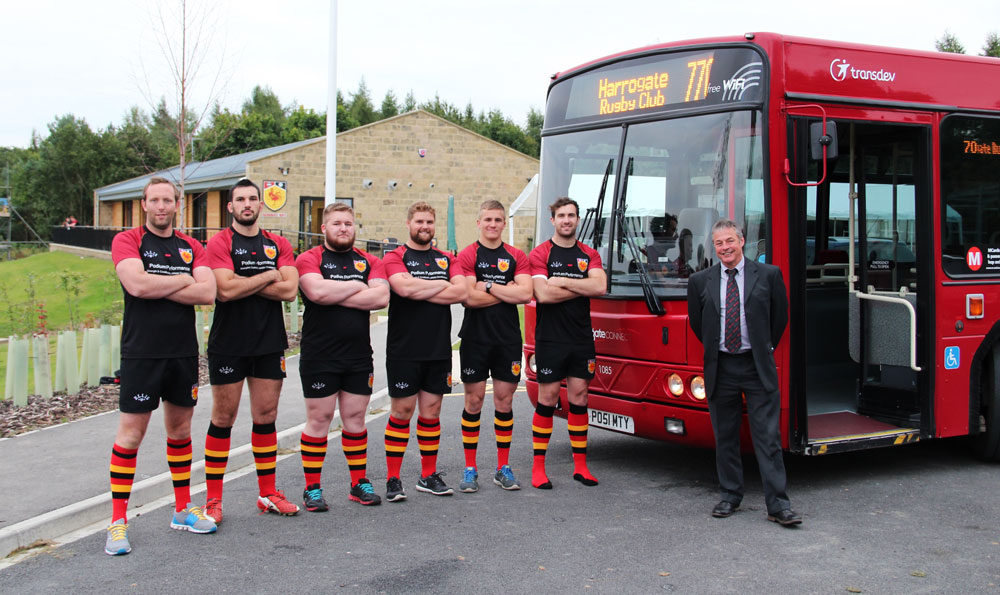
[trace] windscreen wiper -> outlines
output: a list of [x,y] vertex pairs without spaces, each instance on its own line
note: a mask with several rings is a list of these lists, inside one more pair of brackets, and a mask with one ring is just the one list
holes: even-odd
[[[613,170],[613,159],[609,159],[597,199],[595,208],[587,209],[584,220],[581,225],[578,237],[583,239],[584,243],[588,243],[592,248],[596,249],[600,247],[601,241],[603,234],[603,221],[600,214],[603,212],[604,198],[610,174]],[[592,235],[589,242],[587,240],[587,231],[591,222],[594,224]]]
[[620,263],[622,259],[622,242],[626,243],[634,261],[646,304],[649,312],[658,316],[665,314],[665,310],[662,303],[656,295],[653,289],[652,284],[645,266],[641,259],[641,253],[633,237],[628,232],[625,212],[628,182],[632,174],[634,157],[630,157],[627,163],[625,176],[623,181],[619,207],[614,213],[618,226],[618,247],[617,252]]

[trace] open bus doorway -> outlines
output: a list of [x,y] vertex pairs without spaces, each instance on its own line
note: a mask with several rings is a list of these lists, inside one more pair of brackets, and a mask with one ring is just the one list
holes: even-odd
[[[928,129],[917,126],[838,121],[839,158],[828,163],[826,180],[794,196],[805,201],[798,206],[801,254],[791,260],[802,268],[790,277],[801,292],[791,309],[799,309],[802,332],[793,332],[793,353],[805,354],[793,358],[792,380],[801,449],[813,455],[919,439],[921,429],[929,428],[930,416],[926,387],[920,387],[919,355],[926,338],[931,305],[926,298],[931,286],[920,273],[932,264],[928,258],[918,259],[928,248],[926,234],[929,193]],[[809,164],[810,182],[818,182],[822,174],[822,162]]]

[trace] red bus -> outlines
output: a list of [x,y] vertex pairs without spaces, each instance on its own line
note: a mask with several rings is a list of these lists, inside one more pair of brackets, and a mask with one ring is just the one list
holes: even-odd
[[[759,33],[650,46],[596,60],[553,76],[546,103],[540,168],[536,239],[552,237],[547,207],[556,197],[569,196],[581,204],[580,238],[601,252],[608,277],[607,296],[590,300],[598,367],[590,389],[591,425],[643,437],[705,447],[714,446],[702,375],[702,347],[689,328],[685,301],[688,276],[717,262],[709,233],[713,222],[725,216],[743,224],[746,257],[779,266],[788,287],[790,324],[775,353],[780,378],[782,446],[792,453],[816,455],[954,436],[969,436],[982,458],[1000,460],[1000,93],[999,59],[886,48]],[[527,391],[533,403],[538,398],[534,362],[534,306],[526,309]]]

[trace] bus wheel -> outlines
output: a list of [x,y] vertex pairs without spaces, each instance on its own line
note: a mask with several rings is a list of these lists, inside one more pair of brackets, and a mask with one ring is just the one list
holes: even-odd
[[977,455],[984,460],[991,461],[1000,461],[1000,350],[993,349],[985,362],[982,386],[982,414],[985,420],[985,431],[972,437],[973,448]]

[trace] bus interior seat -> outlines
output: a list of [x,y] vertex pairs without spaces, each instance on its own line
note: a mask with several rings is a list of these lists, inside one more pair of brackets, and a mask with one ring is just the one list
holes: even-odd
[[707,267],[706,263],[711,259],[706,255],[714,255],[714,248],[712,244],[711,230],[712,226],[720,217],[717,211],[711,208],[683,208],[678,215],[678,230],[689,229],[692,233],[692,244],[697,255],[696,266],[692,267],[697,271]]

